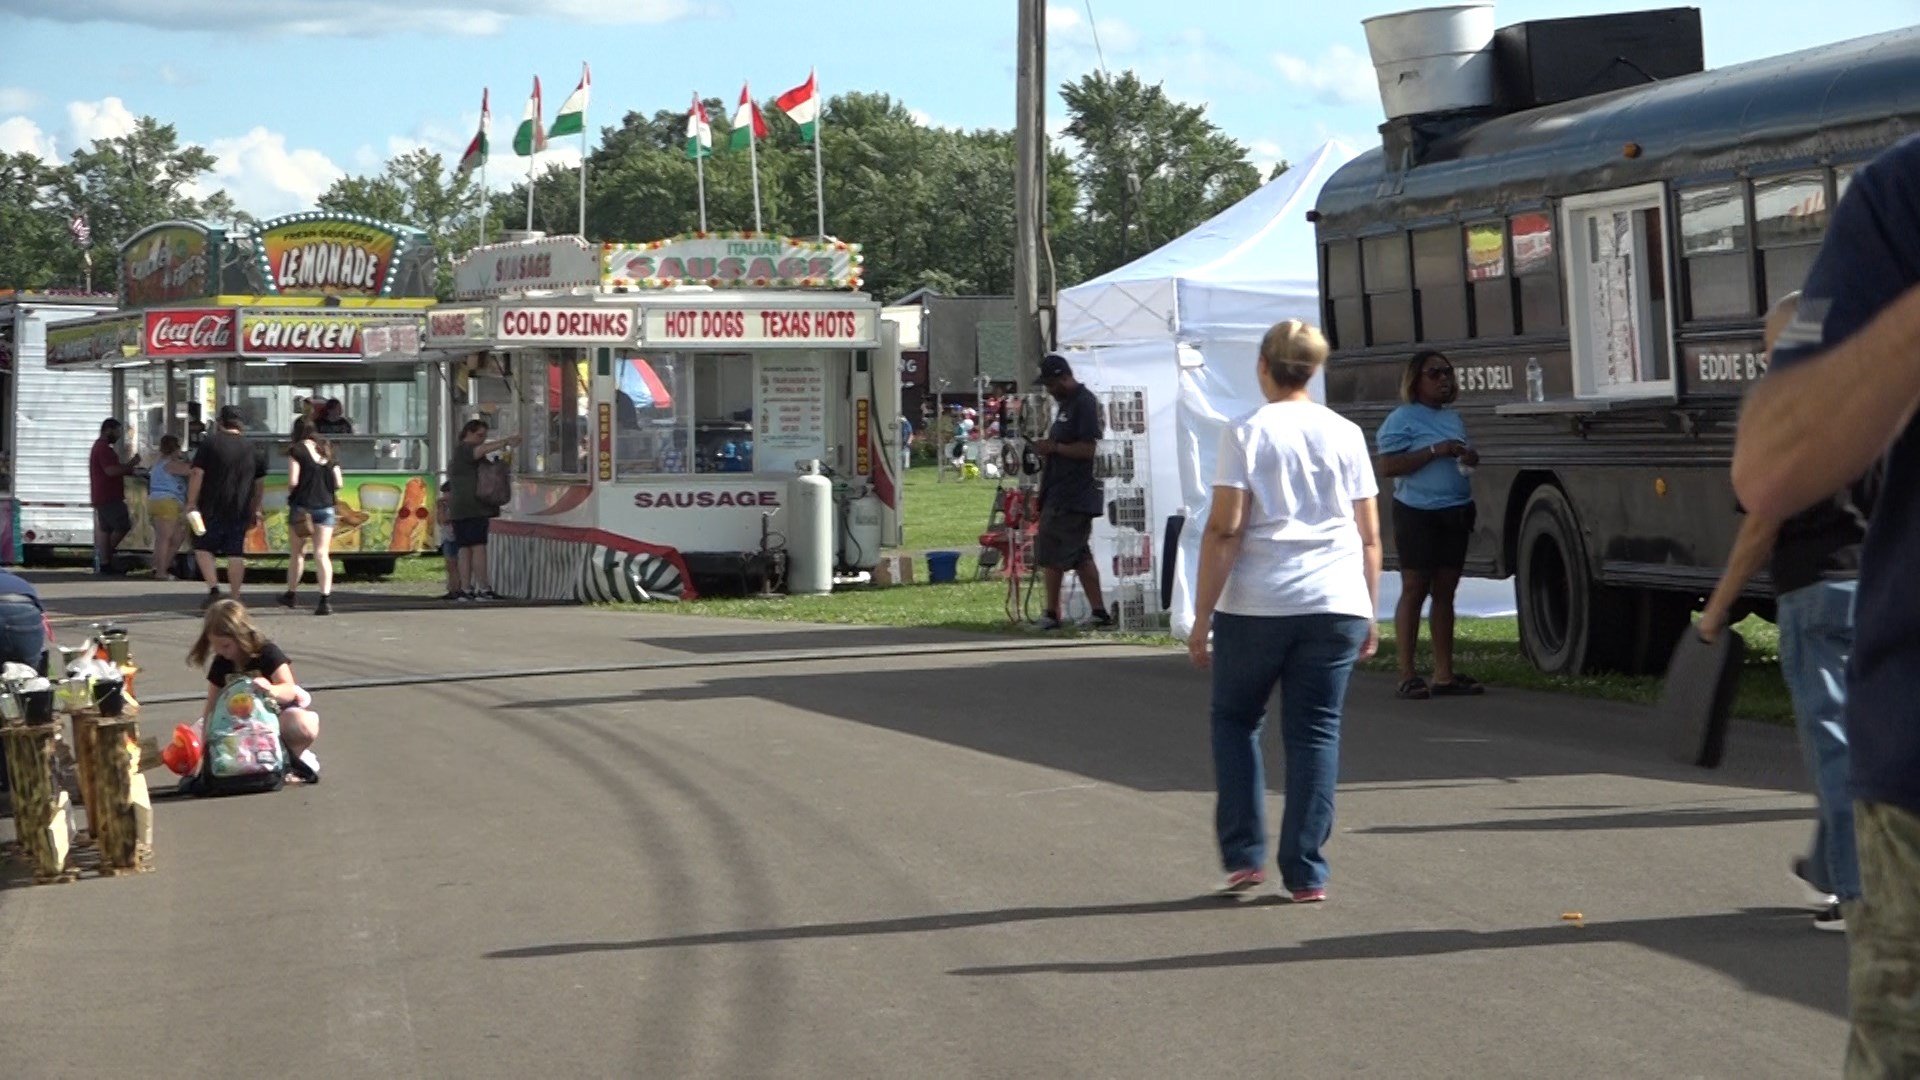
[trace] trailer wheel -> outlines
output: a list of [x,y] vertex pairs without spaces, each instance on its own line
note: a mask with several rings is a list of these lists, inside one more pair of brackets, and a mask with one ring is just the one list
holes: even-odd
[[1534,491],[1523,510],[1518,535],[1518,608],[1522,651],[1539,671],[1550,674],[1581,674],[1627,666],[1623,596],[1591,578],[1583,539],[1573,510],[1561,489],[1547,484]]

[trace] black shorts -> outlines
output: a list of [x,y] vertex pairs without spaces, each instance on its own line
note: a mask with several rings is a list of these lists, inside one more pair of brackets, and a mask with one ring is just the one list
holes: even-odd
[[1463,569],[1476,518],[1476,507],[1473,503],[1437,510],[1417,509],[1395,500],[1391,508],[1396,553],[1400,569],[1424,573]]
[[1035,562],[1042,567],[1064,571],[1073,570],[1091,557],[1089,543],[1092,521],[1095,515],[1048,508],[1043,508],[1035,538],[1034,553]]
[[207,552],[217,557],[239,557],[245,554],[246,535],[250,524],[245,520],[222,520],[207,516],[203,513],[203,520],[207,531],[193,540],[194,550]]
[[485,517],[457,519],[452,522],[453,542],[459,548],[487,546],[490,523],[490,519]]
[[95,505],[96,518],[100,528],[106,532],[125,534],[132,531],[129,507],[125,500]]

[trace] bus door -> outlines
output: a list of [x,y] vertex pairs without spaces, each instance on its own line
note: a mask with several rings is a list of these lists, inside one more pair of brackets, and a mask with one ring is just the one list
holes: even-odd
[[1665,257],[1665,198],[1661,185],[1645,185],[1637,188],[1566,199],[1562,206],[1575,392],[1583,398],[1673,394],[1671,327]]

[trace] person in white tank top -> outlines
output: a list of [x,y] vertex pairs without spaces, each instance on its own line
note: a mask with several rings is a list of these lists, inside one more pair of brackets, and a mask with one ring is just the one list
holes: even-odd
[[1352,667],[1377,649],[1376,607],[1382,555],[1373,464],[1365,436],[1356,425],[1309,398],[1308,384],[1325,362],[1329,346],[1318,329],[1294,319],[1270,328],[1260,345],[1259,378],[1269,403],[1224,431],[1196,587],[1195,626],[1187,644],[1194,665],[1212,671],[1211,729],[1217,788],[1216,828],[1228,895],[1248,894],[1265,884],[1265,780],[1259,738],[1269,702],[1278,686],[1286,778],[1277,856],[1282,883],[1296,903],[1324,901],[1329,870],[1321,850],[1331,835],[1343,701]]

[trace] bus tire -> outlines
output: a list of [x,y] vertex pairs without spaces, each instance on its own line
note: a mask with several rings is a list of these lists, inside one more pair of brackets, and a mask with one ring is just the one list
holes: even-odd
[[1622,670],[1633,675],[1663,675],[1671,662],[1673,651],[1681,635],[1690,625],[1698,601],[1695,595],[1657,589],[1642,589],[1633,591],[1630,630],[1622,639],[1628,645],[1627,654],[1622,659]]
[[1570,675],[1617,669],[1627,665],[1623,595],[1592,578],[1582,535],[1572,506],[1560,488],[1546,484],[1533,492],[1522,513],[1518,533],[1517,594],[1521,648],[1529,660],[1542,673]]

